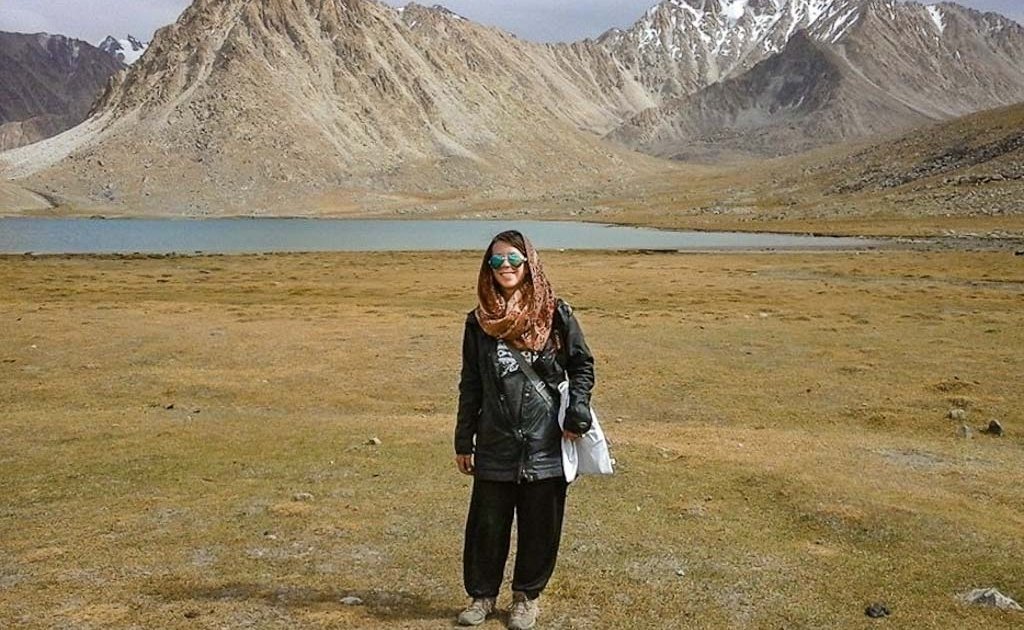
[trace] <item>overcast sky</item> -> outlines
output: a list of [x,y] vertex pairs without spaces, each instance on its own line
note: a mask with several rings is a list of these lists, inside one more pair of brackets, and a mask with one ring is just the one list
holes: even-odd
[[[173,22],[191,0],[0,0],[0,31],[61,33],[98,44],[108,33],[120,37],[130,34],[148,41],[156,29]],[[595,36],[612,27],[628,27],[659,0],[448,0],[441,3],[458,13],[475,21],[497,26],[533,41],[569,41]],[[1024,24],[1024,0],[959,0],[960,4],[982,10],[999,12]],[[388,0],[389,4],[400,6],[406,4],[405,0]],[[436,0],[420,0],[421,4],[433,4]]]

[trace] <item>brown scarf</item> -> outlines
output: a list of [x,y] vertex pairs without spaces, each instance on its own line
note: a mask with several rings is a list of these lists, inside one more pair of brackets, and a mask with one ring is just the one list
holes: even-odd
[[478,292],[479,304],[476,310],[476,317],[480,325],[489,336],[504,340],[512,347],[521,350],[542,351],[550,337],[555,307],[555,295],[545,275],[537,253],[530,241],[523,235],[526,247],[527,269],[523,281],[510,298],[506,300],[494,278],[486,257],[482,264],[478,278]]

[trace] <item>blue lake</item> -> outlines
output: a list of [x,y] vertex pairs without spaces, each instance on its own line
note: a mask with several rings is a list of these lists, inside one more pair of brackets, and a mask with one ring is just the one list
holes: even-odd
[[772,249],[860,249],[878,246],[880,242],[865,239],[758,233],[673,231],[576,222],[464,220],[246,219],[68,219],[0,218],[0,253],[226,253],[356,251],[417,251],[474,250],[483,248],[494,234],[507,229],[518,229],[529,237],[538,249],[685,250]]

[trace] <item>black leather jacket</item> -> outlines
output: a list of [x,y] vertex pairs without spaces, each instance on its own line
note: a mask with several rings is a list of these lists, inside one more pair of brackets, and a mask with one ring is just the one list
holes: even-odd
[[[467,317],[464,336],[458,413],[454,441],[456,454],[474,454],[475,476],[483,480],[524,482],[562,476],[560,431],[557,421],[557,408],[553,409],[534,390],[525,374],[517,370],[500,379],[498,375],[497,340],[483,332],[472,310]],[[559,298],[554,316],[552,336],[558,335],[561,347],[557,352],[551,340],[532,365],[537,374],[544,380],[555,403],[559,400],[558,384],[568,376],[569,384],[569,402],[565,422],[566,429],[582,434],[591,428],[590,397],[594,382],[593,358],[570,306]]]

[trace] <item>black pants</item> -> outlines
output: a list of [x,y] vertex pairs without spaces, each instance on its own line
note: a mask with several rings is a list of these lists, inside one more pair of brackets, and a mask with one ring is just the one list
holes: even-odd
[[497,597],[500,587],[509,550],[512,524],[515,514],[518,530],[518,539],[512,589],[525,592],[530,599],[536,598],[545,587],[554,570],[560,541],[567,485],[563,476],[529,483],[502,482],[474,480],[471,502],[467,520],[463,562],[464,585],[470,597]]

